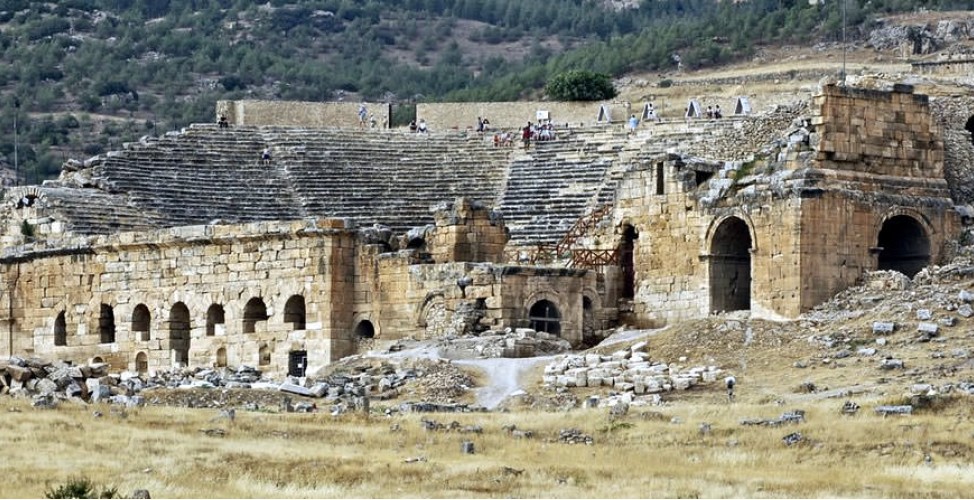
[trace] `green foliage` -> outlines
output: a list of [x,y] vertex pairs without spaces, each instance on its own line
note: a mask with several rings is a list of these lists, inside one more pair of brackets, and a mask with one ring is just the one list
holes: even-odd
[[[23,100],[21,119],[29,114],[82,111],[153,122],[157,133],[213,118],[211,105],[218,99],[334,100],[342,92],[355,92],[357,98],[406,102],[442,100],[477,101],[537,98],[546,87],[551,98],[604,99],[616,94],[606,79],[635,71],[667,71],[680,64],[688,70],[751,57],[756,44],[779,43],[801,44],[819,38],[838,40],[841,35],[841,14],[835,1],[820,6],[792,0],[753,0],[746,2],[715,2],[711,0],[665,0],[640,2],[639,8],[616,11],[595,0],[550,0],[542,8],[516,0],[272,0],[267,7],[238,0],[199,1],[147,0],[66,0],[52,3],[0,0],[0,52],[7,63],[0,71],[0,144],[12,143],[12,94]],[[969,9],[970,0],[872,0],[866,3],[846,3],[851,28],[878,15],[917,10]],[[48,145],[70,153],[113,145],[75,129],[67,140],[46,133]],[[569,84],[563,75],[574,70],[600,75]],[[482,45],[485,51],[470,50],[470,43]],[[22,132],[34,126],[24,118]],[[37,152],[26,163],[46,157]],[[29,166],[26,171],[47,171]]]
[[67,482],[52,489],[45,490],[45,498],[52,499],[87,499],[102,498],[107,499],[116,498],[118,492],[116,487],[102,488],[87,477],[81,476],[70,477]]
[[590,101],[610,99],[619,94],[611,82],[609,75],[580,70],[572,70],[554,76],[545,87],[545,92],[551,99],[567,101]]

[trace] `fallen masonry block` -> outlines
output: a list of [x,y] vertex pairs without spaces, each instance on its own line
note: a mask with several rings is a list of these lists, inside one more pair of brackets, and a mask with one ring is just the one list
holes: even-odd
[[849,415],[853,415],[857,413],[861,406],[856,403],[851,401],[847,401],[842,405],[841,413]]
[[912,414],[913,406],[909,405],[883,405],[875,408],[875,412],[884,416],[884,417],[893,414],[904,415],[908,415]]
[[299,385],[288,383],[282,383],[279,387],[280,391],[309,397],[313,397],[314,393],[309,389]]
[[918,324],[917,330],[923,334],[927,334],[931,336],[936,336],[939,330],[939,326],[935,323],[927,322],[922,322]]
[[904,364],[902,360],[896,359],[885,359],[880,366],[880,369],[889,370],[896,369],[900,369],[904,368]]
[[803,441],[804,439],[803,435],[799,432],[795,432],[787,435],[782,438],[783,442],[788,446],[791,446],[799,443]]
[[878,321],[873,322],[872,329],[873,334],[888,334],[894,332],[896,326],[894,322],[883,322]]

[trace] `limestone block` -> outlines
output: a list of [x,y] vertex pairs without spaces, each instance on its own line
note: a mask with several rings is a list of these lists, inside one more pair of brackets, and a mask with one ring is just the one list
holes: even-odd
[[684,391],[692,387],[695,380],[691,377],[684,377],[675,377],[671,380],[673,384],[673,388],[679,391]]
[[24,383],[28,381],[33,377],[33,373],[30,369],[26,367],[22,367],[14,365],[9,365],[6,369],[12,380],[17,382]]
[[873,334],[889,334],[894,332],[896,326],[894,322],[885,322],[877,321],[873,323],[872,328]]
[[590,367],[594,367],[598,365],[601,361],[601,356],[597,354],[586,354],[585,357],[585,366]]

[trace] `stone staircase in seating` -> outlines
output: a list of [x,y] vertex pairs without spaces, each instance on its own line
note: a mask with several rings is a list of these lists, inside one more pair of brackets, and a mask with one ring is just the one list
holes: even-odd
[[[194,125],[183,131],[144,142],[129,144],[124,151],[112,152],[93,162],[93,181],[113,193],[126,193],[134,205],[159,214],[165,225],[187,225],[207,223],[218,220],[225,223],[299,218],[306,216],[349,217],[362,224],[382,223],[399,230],[432,223],[431,205],[463,196],[491,204],[501,189],[510,152],[464,134],[444,134],[433,137],[389,131],[367,131],[236,126],[231,129],[220,129],[214,125]],[[273,155],[268,165],[260,161],[261,150],[270,147]]]
[[[674,151],[691,151],[695,144],[705,144],[713,131],[732,124],[669,122],[643,125],[631,138],[620,126],[576,129],[554,141],[533,143],[529,149],[494,147],[488,138],[463,132],[444,132],[422,135],[390,131],[237,126],[223,130],[212,124],[201,124],[136,143],[87,161],[84,172],[66,173],[61,180],[41,187],[64,217],[69,230],[82,234],[96,234],[136,228],[294,219],[309,216],[353,218],[359,225],[384,224],[398,231],[432,223],[430,206],[462,196],[500,207],[511,230],[512,246],[555,245],[576,220],[615,200],[617,186],[628,171]],[[267,165],[260,161],[260,152],[269,146],[273,157]]]

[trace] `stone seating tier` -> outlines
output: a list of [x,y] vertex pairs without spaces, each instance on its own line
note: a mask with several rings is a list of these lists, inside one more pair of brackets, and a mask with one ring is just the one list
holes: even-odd
[[[520,147],[494,147],[488,136],[452,131],[420,135],[397,130],[355,130],[243,126],[221,129],[214,124],[193,125],[183,131],[124,145],[125,149],[93,159],[91,172],[95,185],[104,186],[110,194],[124,195],[133,213],[122,210],[102,211],[103,219],[87,219],[76,210],[75,232],[102,233],[131,224],[166,226],[290,219],[308,216],[348,217],[365,226],[380,222],[397,230],[433,223],[429,206],[463,196],[500,207],[517,246],[557,242],[576,220],[602,205],[614,201],[616,186],[633,164],[700,138],[700,130],[719,126],[712,123],[695,124],[692,128],[682,123],[656,124],[642,128],[631,138],[622,127],[595,126],[561,133],[556,141],[535,142],[526,150]],[[272,149],[272,161],[264,166],[259,158],[262,149]],[[139,218],[140,211],[154,216]]]

